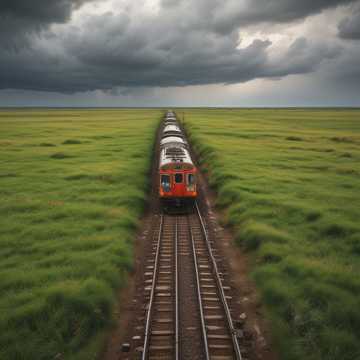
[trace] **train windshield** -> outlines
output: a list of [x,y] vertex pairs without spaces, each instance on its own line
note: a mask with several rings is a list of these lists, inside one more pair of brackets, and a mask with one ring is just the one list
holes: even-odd
[[169,192],[170,190],[170,176],[168,175],[161,175],[161,185],[163,189],[165,192]]
[[183,175],[180,173],[176,173],[175,176],[175,183],[182,183],[183,181]]

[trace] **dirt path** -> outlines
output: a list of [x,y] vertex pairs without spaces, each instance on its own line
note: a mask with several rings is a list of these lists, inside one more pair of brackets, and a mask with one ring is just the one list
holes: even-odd
[[[271,347],[268,329],[254,284],[250,280],[248,276],[249,270],[249,259],[238,248],[233,245],[233,238],[230,231],[219,226],[220,215],[215,211],[214,206],[215,194],[210,190],[206,179],[200,172],[198,177],[200,192],[198,203],[208,225],[209,234],[214,240],[218,257],[222,259],[222,266],[227,275],[227,280],[231,285],[231,308],[233,320],[245,323],[242,343],[241,344],[243,359],[265,359],[272,360],[277,358]],[[145,289],[146,279],[145,275],[149,255],[153,250],[153,239],[159,219],[159,203],[157,195],[157,174],[159,149],[156,145],[152,171],[152,189],[147,210],[142,221],[142,226],[138,233],[135,243],[135,268],[134,273],[129,280],[129,286],[121,292],[119,299],[119,305],[115,313],[117,322],[109,338],[109,342],[101,359],[105,360],[132,359],[138,359],[142,348],[147,302]],[[122,352],[122,343],[128,343],[130,347],[130,352]],[[191,277],[181,275],[180,283],[184,289],[186,277]],[[191,349],[187,358],[191,359]],[[191,266],[184,263],[184,268]],[[192,154],[194,161],[196,156]]]

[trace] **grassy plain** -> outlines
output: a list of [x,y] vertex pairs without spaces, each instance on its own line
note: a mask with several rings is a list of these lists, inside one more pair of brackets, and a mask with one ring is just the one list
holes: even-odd
[[112,310],[117,290],[126,284],[127,274],[132,268],[132,237],[144,204],[148,182],[147,173],[149,169],[155,131],[162,112],[155,110],[35,110],[0,111],[0,331],[0,359],[94,359],[102,346],[105,332],[112,320]]
[[[253,276],[258,286],[267,309],[275,339],[282,359],[341,360],[360,359],[360,138],[360,110],[306,109],[241,109],[193,110],[185,109],[185,124],[203,167],[208,172],[210,184],[218,191],[218,206],[225,208],[227,224],[232,224],[238,245],[253,255]],[[177,113],[182,117],[183,109]]]

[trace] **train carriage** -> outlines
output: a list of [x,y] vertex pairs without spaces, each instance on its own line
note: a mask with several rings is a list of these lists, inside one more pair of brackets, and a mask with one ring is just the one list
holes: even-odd
[[197,197],[196,182],[196,169],[192,162],[188,151],[186,148],[172,145],[164,147],[161,151],[159,175],[160,175],[160,186],[159,195],[165,205],[170,205],[180,206],[192,201]]
[[173,124],[168,124],[170,125],[165,125],[163,132],[164,133],[171,131],[178,132],[176,133],[181,133],[181,131],[179,127],[177,125]]
[[171,125],[175,125],[176,127],[177,123],[178,122],[171,122],[170,120],[170,122],[166,120],[165,121],[164,125],[165,127]]
[[165,120],[165,125],[175,125],[177,124],[177,120],[175,119],[174,121],[172,118],[168,118],[166,119]]
[[168,136],[170,137],[165,137],[161,139],[160,143],[160,147],[163,148],[169,147],[172,146],[177,146],[186,148],[187,147],[187,143],[183,137],[181,136]]
[[183,136],[182,132],[178,126],[176,125],[165,125],[162,135],[162,139],[163,138],[171,136],[177,136],[183,138]]

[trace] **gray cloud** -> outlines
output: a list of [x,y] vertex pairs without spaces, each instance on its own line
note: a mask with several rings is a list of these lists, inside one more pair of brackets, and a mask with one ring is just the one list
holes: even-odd
[[341,5],[346,5],[355,1],[353,0],[304,0],[300,1],[296,0],[248,0],[246,3],[246,10],[238,7],[238,11],[234,11],[241,21],[245,21],[250,23],[257,22],[288,22],[309,16],[321,12],[322,10]]
[[315,71],[319,66],[324,64],[324,62],[331,60],[341,55],[342,47],[325,42],[321,44],[314,43],[305,38],[302,37],[295,40],[291,45],[284,56],[281,63],[277,62],[271,66],[271,74],[274,76],[283,76],[291,74],[306,74]]
[[[274,63],[269,58],[267,50],[271,45],[270,41],[255,40],[245,48],[238,48],[239,39],[237,34],[233,33],[229,36],[221,36],[213,33],[196,30],[189,30],[185,33],[176,28],[170,29],[159,26],[151,27],[145,23],[132,25],[126,17],[107,14],[102,16],[102,24],[107,24],[95,38],[91,30],[99,19],[93,17],[84,27],[81,32],[71,32],[63,35],[59,47],[56,38],[52,49],[49,44],[45,49],[41,47],[25,48],[20,51],[5,53],[0,63],[1,71],[1,88],[15,88],[67,92],[82,91],[98,89],[110,89],[116,86],[130,87],[135,86],[177,86],[244,82],[260,77],[277,77],[297,73],[304,73],[312,71],[325,59],[334,57],[335,49],[318,48],[314,45],[310,46],[305,40],[297,40],[284,55]],[[116,37],[107,35],[116,32]],[[54,52],[60,47],[61,53]]]
[[69,20],[73,10],[79,7],[88,0],[34,0],[30,1],[26,0],[2,0],[0,3],[0,47],[13,47],[23,46],[30,40],[29,35],[42,30],[52,23],[64,23]]
[[339,36],[340,37],[344,39],[350,39],[359,40],[360,38],[360,3],[359,5],[354,7],[351,15],[345,18],[340,22],[338,26]]
[[[192,10],[186,21],[190,23],[194,21],[198,26],[209,27],[221,33],[228,33],[240,26],[252,25],[262,23],[283,23],[295,21],[320,12],[327,9],[356,2],[358,0],[253,0],[199,0],[195,2],[191,0],[182,0],[178,1],[170,0],[162,0],[162,5],[165,10],[173,11],[174,6],[181,11],[181,9]],[[191,14],[200,14],[203,16],[194,18]]]
[[41,1],[31,2],[43,10],[37,13],[34,9],[27,13],[28,2],[20,1],[1,3],[0,10],[8,21],[19,25],[23,35],[26,34],[26,45],[10,46],[0,45],[0,89],[24,89],[70,93],[100,89],[109,91],[115,87],[158,87],[181,86],[223,83],[229,84],[245,82],[257,78],[276,78],[294,74],[302,74],[314,71],[321,64],[339,55],[341,46],[325,41],[319,44],[300,37],[282,54],[273,59],[268,55],[272,44],[267,40],[254,40],[250,45],[240,48],[239,25],[260,22],[278,22],[289,21],[310,15],[329,7],[349,3],[344,0],[311,1],[271,0],[264,1],[256,0],[241,2],[233,0],[224,1],[206,0],[176,2],[171,0],[163,1],[159,13],[138,17],[129,10],[116,14],[111,12],[91,16],[78,25],[65,26],[56,33],[44,31],[36,37],[33,32],[44,29],[51,23],[64,23],[70,18],[72,10],[82,4],[84,0]]
[[21,19],[26,19],[34,23],[40,23],[63,22],[69,18],[72,10],[78,7],[87,0],[35,0],[31,1],[21,0],[2,0],[0,4],[0,13],[4,16],[8,16]]

